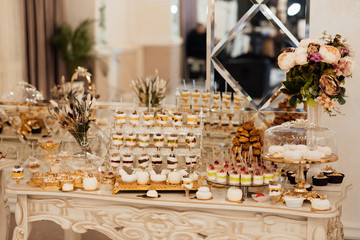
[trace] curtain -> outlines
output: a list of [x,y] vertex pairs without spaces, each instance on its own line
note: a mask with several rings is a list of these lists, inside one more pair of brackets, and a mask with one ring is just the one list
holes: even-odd
[[65,65],[56,51],[50,44],[50,40],[57,26],[64,21],[64,1],[56,0],[24,0],[25,16],[25,45],[27,68],[26,74],[29,83],[37,87],[38,90],[42,91],[46,99],[50,97],[50,89],[60,80],[61,76],[65,74]]
[[25,64],[24,33],[23,29],[24,25],[24,17],[23,0],[0,0],[0,74],[0,97],[7,94],[12,83],[25,80]]

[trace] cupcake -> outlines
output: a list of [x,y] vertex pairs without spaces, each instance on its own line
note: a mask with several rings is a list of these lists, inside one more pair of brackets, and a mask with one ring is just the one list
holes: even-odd
[[167,165],[169,169],[173,169],[177,168],[178,164],[178,161],[175,155],[174,154],[170,154],[167,159]]
[[326,166],[322,171],[322,173],[326,176],[333,173],[334,171],[334,169],[329,166]]
[[131,115],[130,113],[129,120],[130,124],[134,126],[134,127],[139,125],[140,117],[138,113],[136,112],[138,111],[134,111]]
[[328,180],[328,182],[331,183],[335,184],[339,184],[343,182],[344,174],[335,172],[333,173],[332,173],[328,175],[327,174]]
[[167,125],[168,117],[165,112],[161,112],[157,113],[157,122],[160,126],[164,126]]
[[207,179],[210,181],[215,181],[217,177],[217,171],[215,167],[211,164],[210,164],[207,169]]
[[312,177],[313,181],[313,185],[318,186],[326,186],[328,184],[328,180],[327,175],[326,177],[323,173],[319,173],[321,174]]
[[117,109],[116,108],[114,115],[115,119],[115,123],[118,124],[122,125],[126,123],[126,117],[127,119],[126,113],[123,112]]
[[152,157],[152,164],[153,168],[154,166],[158,166],[162,165],[162,158],[160,154],[154,154]]
[[247,186],[251,185],[252,179],[252,175],[247,171],[246,171],[241,174],[241,178],[240,183],[241,181],[241,186]]
[[149,134],[140,134],[139,137],[139,146],[143,148],[149,146]]
[[148,127],[151,127],[149,126],[153,125],[154,121],[154,116],[153,114],[148,112],[144,112],[143,115],[143,124]]
[[121,162],[123,162],[123,166],[126,167],[132,167],[133,163],[133,156],[129,154],[124,154],[122,157],[123,161]]
[[138,166],[141,168],[147,168],[149,164],[149,156],[146,154],[141,154],[143,155],[139,156],[138,161]]

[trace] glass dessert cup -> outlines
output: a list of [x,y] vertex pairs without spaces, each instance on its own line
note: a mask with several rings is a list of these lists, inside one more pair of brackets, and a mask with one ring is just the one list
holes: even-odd
[[45,150],[46,154],[46,160],[50,165],[50,173],[51,171],[51,167],[52,167],[54,163],[56,158],[55,157],[54,151],[59,148],[61,141],[62,140],[54,138],[48,137],[50,138],[41,138],[38,140],[38,144],[41,148]]

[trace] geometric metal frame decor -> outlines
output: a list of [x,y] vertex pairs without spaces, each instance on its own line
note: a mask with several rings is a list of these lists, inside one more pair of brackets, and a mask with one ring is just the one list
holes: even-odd
[[[212,73],[207,77],[207,81],[211,81],[211,84],[207,84],[208,88],[213,87],[214,83],[214,69],[216,69],[229,85],[233,88],[235,92],[241,92],[249,102],[251,107],[242,109],[245,111],[254,111],[266,124],[265,116],[265,112],[281,112],[285,110],[281,108],[272,108],[266,107],[267,102],[279,91],[282,85],[281,83],[277,84],[261,101],[259,104],[255,103],[251,96],[247,93],[231,74],[230,74],[217,57],[221,51],[225,48],[257,13],[260,12],[280,31],[284,38],[288,39],[291,46],[295,47],[298,46],[299,42],[280,20],[275,15],[266,4],[271,0],[250,0],[253,4],[250,8],[221,40],[214,47],[214,24],[216,20],[214,17],[215,15],[215,0],[208,0],[208,16],[207,27],[208,33],[207,37],[208,55],[207,61],[208,65],[207,70]],[[309,9],[310,1],[307,0],[306,5],[306,25],[309,21]],[[295,109],[294,112],[304,112],[304,109]]]

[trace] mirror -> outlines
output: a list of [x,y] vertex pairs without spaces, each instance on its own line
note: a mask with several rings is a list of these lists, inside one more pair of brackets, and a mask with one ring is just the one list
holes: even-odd
[[214,74],[215,84],[221,92],[225,90],[225,83],[231,86],[234,90],[242,93],[249,102],[250,109],[257,111],[272,107],[270,99],[279,89],[286,74],[277,67],[277,58],[282,48],[298,45],[299,40],[306,37],[306,11],[307,9],[306,0],[247,0],[245,1],[215,1],[214,42],[217,43],[212,52],[211,59],[215,69]]

